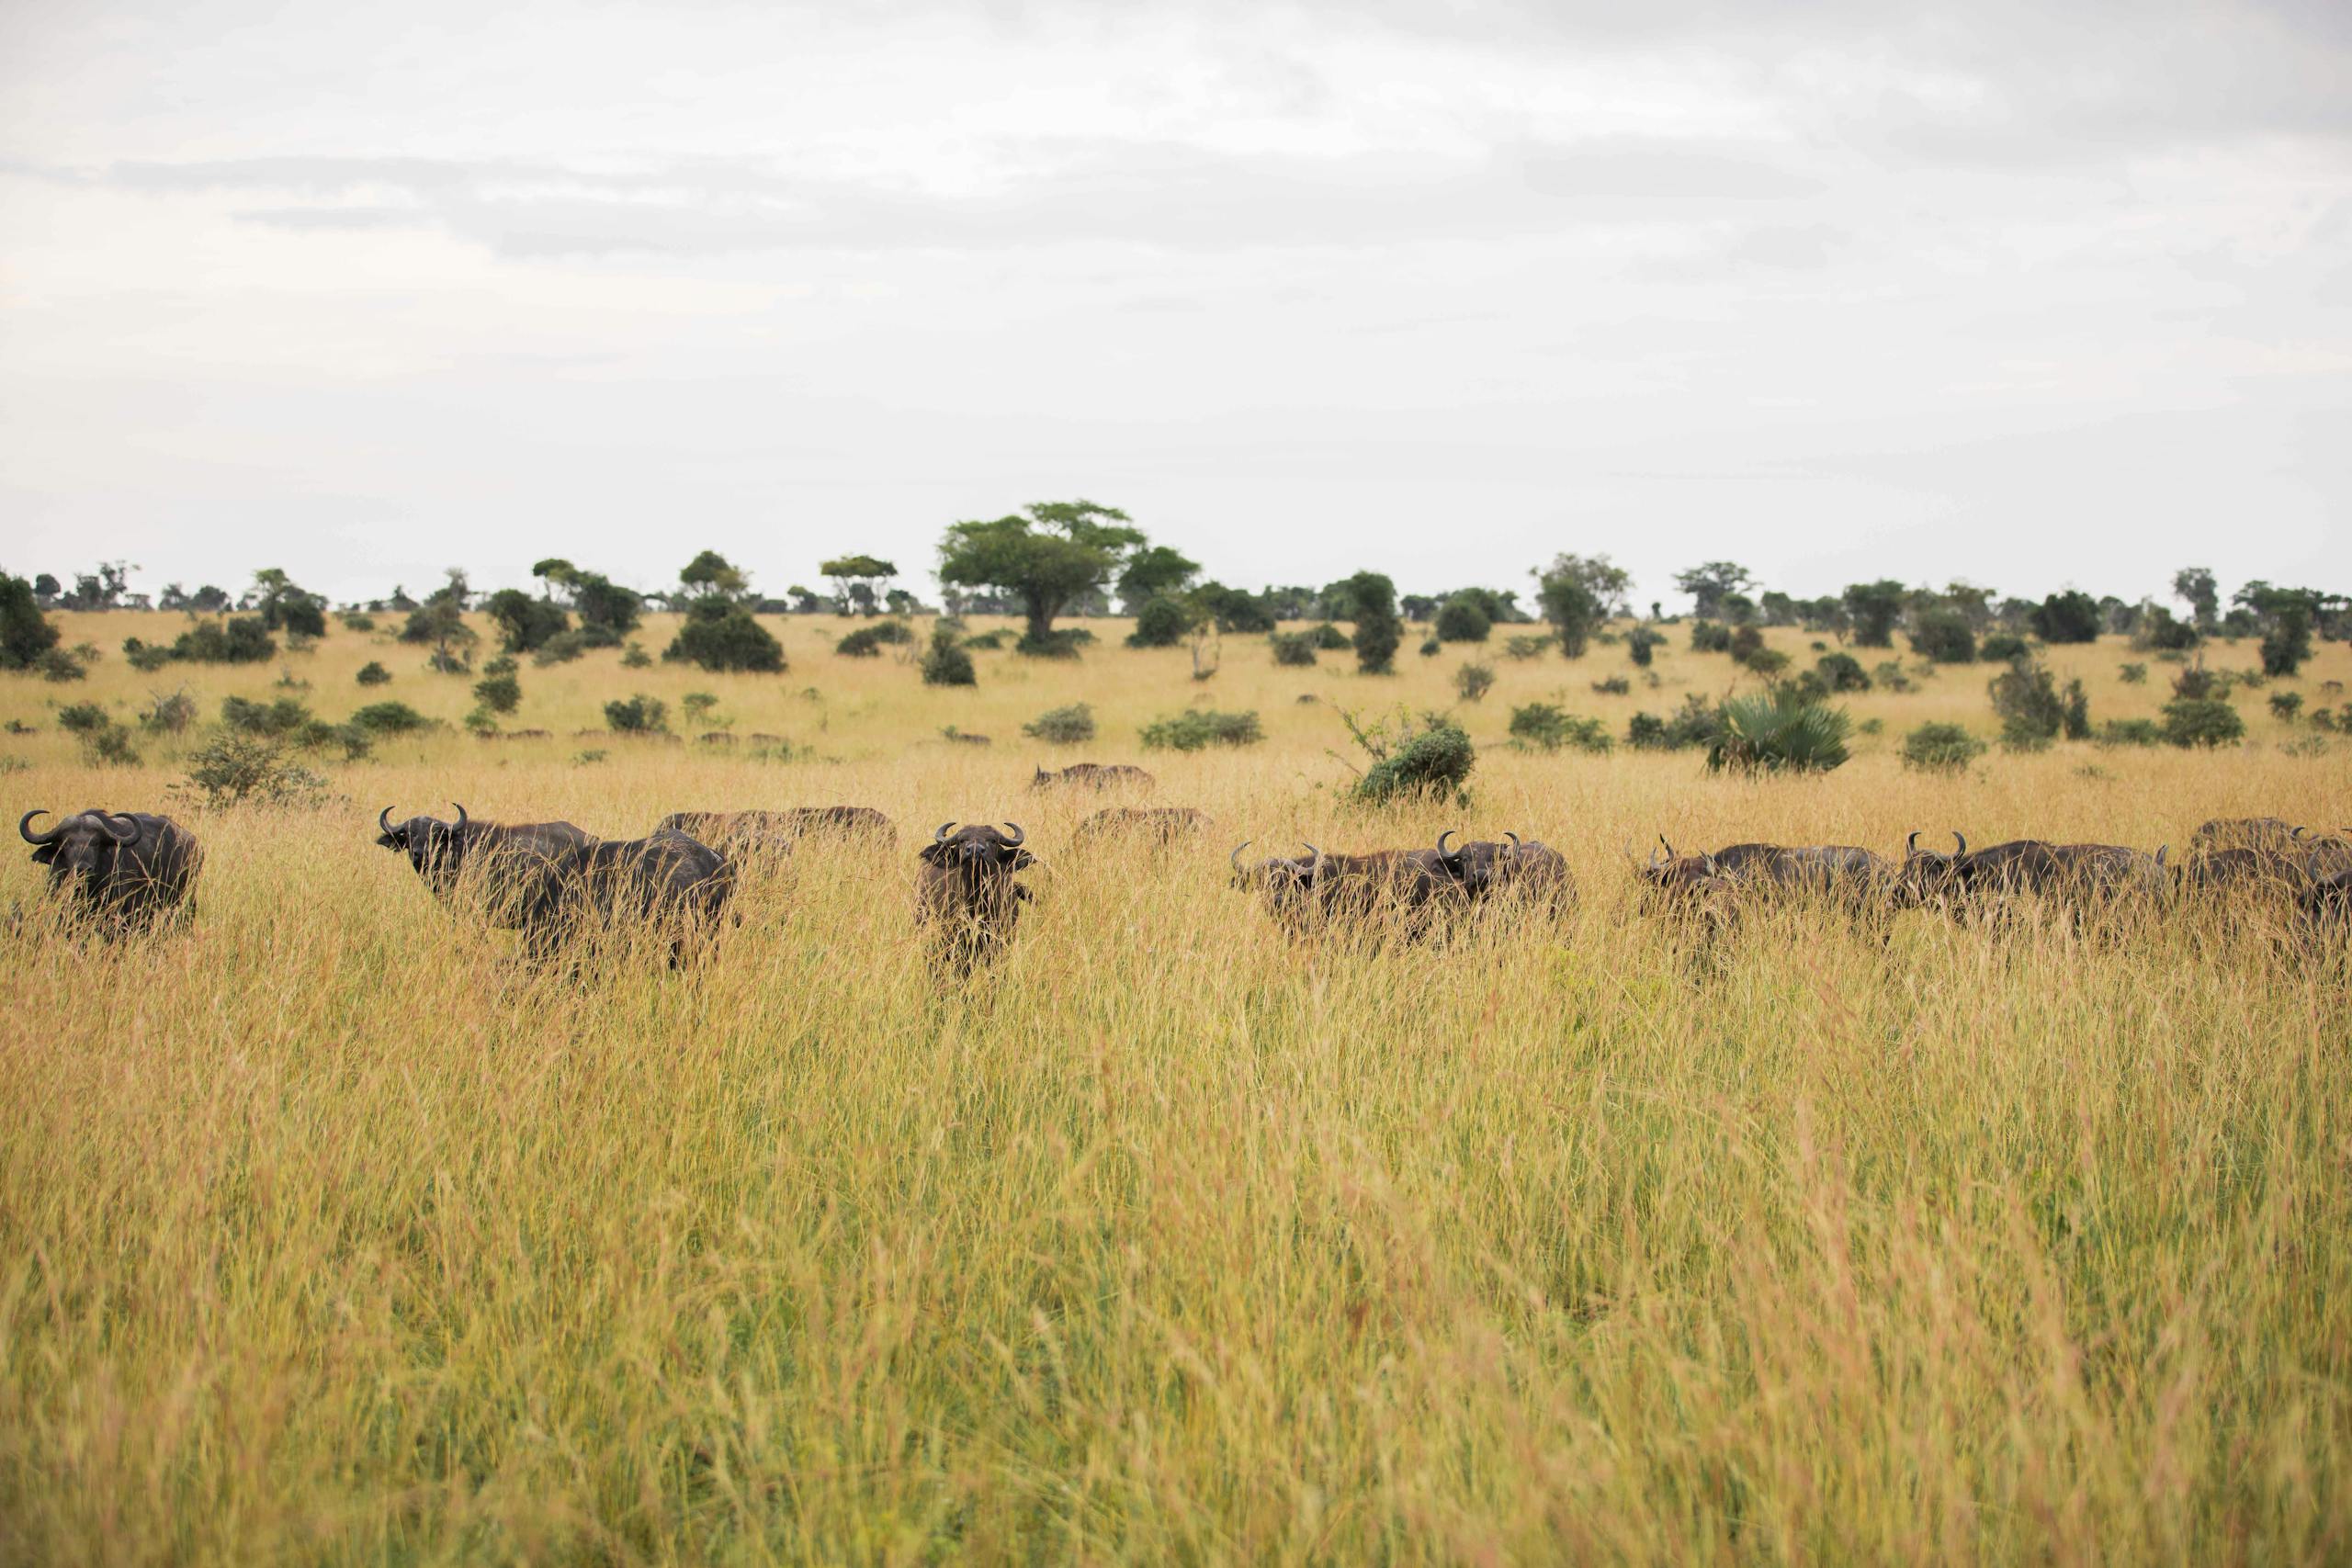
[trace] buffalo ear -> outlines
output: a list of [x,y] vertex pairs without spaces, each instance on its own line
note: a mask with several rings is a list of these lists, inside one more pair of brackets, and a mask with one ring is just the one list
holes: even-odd
[[48,865],[54,863],[56,852],[56,845],[52,843],[42,845],[34,851],[29,858],[33,864]]
[[378,846],[396,851],[404,848],[402,841],[394,832],[380,833],[375,841]]
[[1036,858],[1024,849],[1015,849],[1011,852],[1010,866],[1013,872],[1024,871],[1041,863]]
[[944,863],[948,856],[950,846],[941,843],[934,843],[924,847],[919,852],[919,859],[928,863],[938,864]]

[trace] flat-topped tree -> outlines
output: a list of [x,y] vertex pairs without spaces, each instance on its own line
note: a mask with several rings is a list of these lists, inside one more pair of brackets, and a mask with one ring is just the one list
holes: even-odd
[[852,554],[822,561],[819,570],[834,583],[837,611],[844,615],[854,613],[871,615],[878,613],[886,585],[899,573],[894,562],[866,554]]
[[1544,620],[1553,627],[1562,657],[1572,660],[1584,656],[1590,636],[1612,615],[1625,614],[1632,578],[1604,553],[1589,557],[1563,552],[1548,567],[1532,570],[1538,582],[1538,600]]
[[689,602],[713,598],[732,602],[743,598],[749,592],[749,575],[715,551],[706,548],[698,553],[680,572],[680,598]]
[[543,581],[543,597],[557,603],[568,603],[577,570],[571,562],[562,558],[548,558],[536,562],[531,570],[533,576]]
[[1162,545],[1139,547],[1128,556],[1114,583],[1125,614],[1139,616],[1145,605],[1161,595],[1180,594],[1190,589],[1201,570],[1201,565],[1172,547]]
[[1724,599],[1754,584],[1755,579],[1748,570],[1736,562],[1708,561],[1675,575],[1676,587],[1694,597],[1694,615],[1708,619],[1724,618]]
[[1019,602],[1027,626],[1017,648],[1035,656],[1066,652],[1053,631],[1053,622],[1077,599],[1106,584],[1147,538],[1123,511],[1084,501],[1031,503],[1023,512],[988,521],[958,522],[942,535],[938,577],[943,584],[998,588]]

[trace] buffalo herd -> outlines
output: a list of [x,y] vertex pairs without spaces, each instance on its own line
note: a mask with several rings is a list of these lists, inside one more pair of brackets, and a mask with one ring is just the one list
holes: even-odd
[[[2233,911],[2295,914],[2305,931],[2352,927],[2352,828],[2325,835],[2275,818],[2213,819],[2197,829],[2183,863],[2126,846],[2022,840],[1973,848],[1956,831],[1951,851],[1922,848],[1914,831],[1899,862],[1857,846],[1740,842],[1712,851],[1679,852],[1667,840],[1634,866],[1638,908],[1656,917],[1722,930],[1758,910],[1798,904],[1877,928],[1905,908],[1998,924],[2014,917],[2026,895],[2077,927],[2190,895],[2221,901]],[[379,814],[377,844],[403,855],[429,891],[447,902],[466,889],[492,924],[517,931],[534,960],[548,958],[586,926],[655,929],[674,965],[717,931],[734,895],[740,854],[791,852],[811,835],[895,844],[896,826],[878,809],[847,806],[669,814],[643,839],[603,840],[568,822],[497,823],[475,819],[459,805],[454,820]],[[1258,895],[1276,924],[1293,932],[1348,928],[1410,939],[1439,932],[1458,916],[1487,908],[1554,918],[1575,908],[1577,884],[1558,851],[1518,834],[1461,843],[1450,829],[1428,848],[1333,853],[1306,842],[1303,854],[1244,861],[1247,840],[1228,855],[1233,885]],[[39,809],[21,818],[18,831],[74,912],[108,935],[139,931],[191,910],[203,852],[191,832],[164,816],[89,809],[33,830]],[[1009,942],[1032,891],[1017,878],[1039,863],[1020,825],[941,823],[917,854],[915,918],[953,969],[967,972]],[[1075,851],[1123,840],[1166,847],[1207,830],[1212,819],[1193,807],[1108,807],[1084,818],[1071,837]],[[1040,772],[1033,784],[1122,783],[1121,770],[1081,764],[1056,775]]]

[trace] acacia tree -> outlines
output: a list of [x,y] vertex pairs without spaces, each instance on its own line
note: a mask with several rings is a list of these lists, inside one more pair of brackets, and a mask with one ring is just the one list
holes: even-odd
[[315,637],[326,635],[325,599],[300,588],[282,569],[271,568],[256,570],[253,591],[254,607],[260,612],[266,628],[272,631],[281,630]]
[[1054,632],[1053,623],[1077,598],[1101,588],[1121,567],[1128,553],[1145,545],[1146,536],[1123,512],[1081,499],[1069,502],[1034,502],[1023,512],[987,521],[969,521],[952,524],[942,536],[938,576],[942,583],[1001,589],[1020,603],[1026,624],[1018,649],[1035,656],[1068,652]]
[[899,574],[899,569],[891,562],[867,554],[853,554],[821,561],[820,570],[834,583],[837,611],[844,615],[854,612],[869,615],[876,614],[884,593],[884,585]]
[[1563,552],[1546,568],[1532,570],[1539,582],[1538,602],[1546,622],[1554,628],[1563,657],[1573,660],[1584,655],[1591,633],[1613,615],[1624,614],[1631,583],[1630,573],[1613,564],[1606,554],[1587,557]]
[[1880,580],[1875,582],[1850,584],[1843,592],[1842,600],[1853,626],[1853,639],[1859,647],[1891,648],[1893,632],[1905,607],[1906,593],[1904,583],[1894,580]]
[[1756,581],[1747,569],[1733,561],[1708,561],[1677,574],[1674,581],[1679,589],[1694,596],[1694,614],[1700,618],[1719,619],[1724,614],[1725,597],[1738,593]]
[[540,560],[532,567],[532,574],[542,581],[544,597],[552,602],[569,604],[577,570],[571,562],[562,558],[548,558]]
[[1200,565],[1171,547],[1146,546],[1135,549],[1127,558],[1114,583],[1126,615],[1140,615],[1148,603],[1162,595],[1182,593],[1190,588],[1201,570]]
[[688,601],[715,598],[726,601],[740,600],[749,592],[749,576],[714,550],[705,548],[680,571],[681,597]]
[[2191,607],[2193,624],[2198,631],[2211,636],[2218,624],[2219,605],[2218,585],[2212,570],[2202,567],[2188,567],[2176,573],[2172,584],[2175,594]]

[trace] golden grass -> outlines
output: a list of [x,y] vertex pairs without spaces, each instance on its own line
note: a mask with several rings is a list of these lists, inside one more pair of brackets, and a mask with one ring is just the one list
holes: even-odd
[[[38,916],[6,939],[0,1132],[0,1556],[21,1562],[864,1561],[2341,1561],[2352,1552],[2352,1091],[2342,970],[2195,909],[2114,942],[1898,920],[1891,944],[1792,918],[1696,954],[1629,913],[1622,841],[1852,840],[1894,853],[1909,828],[2175,845],[2211,814],[2348,819],[2345,752],[2289,755],[2256,694],[2244,750],[1996,753],[1959,780],[1905,774],[1891,749],[1928,717],[1990,725],[1980,669],[1850,704],[1887,728],[1826,780],[1711,779],[1692,754],[1532,757],[1498,746],[1510,706],[1559,689],[1611,726],[1724,683],[1725,660],[1663,653],[1661,691],[1590,696],[1623,654],[1511,664],[1469,721],[1482,747],[1474,812],[1343,810],[1333,705],[1441,705],[1457,650],[1385,680],[1272,667],[1258,638],[1227,638],[1224,671],[1196,688],[1183,655],[1100,648],[1076,666],[983,654],[978,692],[925,691],[900,663],[832,659],[834,627],[789,621],[784,678],[619,671],[612,654],[522,676],[537,743],[430,737],[330,771],[345,801],[313,812],[173,810],[210,849],[198,919],[165,941],[76,946]],[[752,870],[714,963],[534,976],[370,843],[378,807],[421,812],[456,797],[479,814],[638,834],[666,809],[856,801],[889,811],[906,840],[887,856],[820,848]],[[1571,857],[1585,905],[1560,929],[1485,929],[1442,949],[1291,944],[1222,875],[1232,840],[1420,844],[1446,825],[1540,835]],[[947,817],[1021,819],[1046,863],[1013,950],[967,992],[939,994],[911,929],[913,843]],[[89,770],[44,705],[171,685],[269,696],[276,670],[134,675],[115,654],[82,686],[5,682],[7,807],[159,807],[178,763]],[[1162,801],[1213,812],[1219,836],[1172,854],[1065,852],[1086,801],[1027,794],[1030,767],[1085,756],[1151,766]],[[701,747],[571,739],[615,694],[695,691],[817,754],[786,765]],[[327,717],[382,694],[455,720],[471,703],[408,649],[344,633],[290,664]],[[1140,754],[1135,727],[1196,697],[1262,712],[1269,741],[1239,755]],[[2098,717],[2154,713],[2168,670],[2122,688],[2112,644],[2052,655],[2090,681]],[[1082,698],[1105,732],[1084,749],[1022,742],[1021,721]],[[60,617],[104,648],[163,618]],[[2346,649],[2328,647],[2298,688],[2352,675]],[[38,870],[18,863],[0,897],[39,903]],[[351,674],[375,656],[399,679],[363,694]],[[996,737],[985,751],[937,741],[946,723]]]

